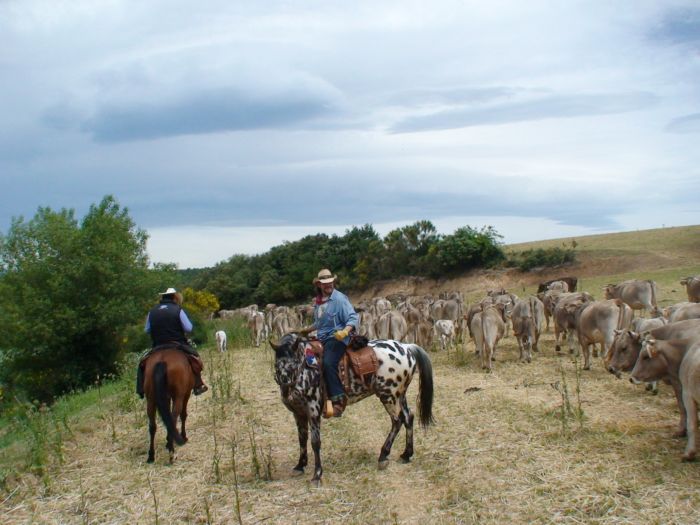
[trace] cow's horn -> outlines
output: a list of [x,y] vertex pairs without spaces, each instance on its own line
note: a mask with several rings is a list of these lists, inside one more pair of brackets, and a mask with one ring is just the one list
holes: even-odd
[[270,338],[268,341],[268,342],[272,348],[276,351],[279,350],[280,346],[281,345],[273,343],[272,339]]

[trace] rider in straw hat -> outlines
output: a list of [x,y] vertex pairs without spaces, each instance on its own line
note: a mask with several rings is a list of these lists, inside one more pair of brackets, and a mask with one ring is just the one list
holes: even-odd
[[316,330],[318,338],[324,346],[323,370],[329,398],[333,404],[334,416],[340,418],[348,401],[343,386],[338,374],[338,365],[345,351],[350,338],[350,333],[357,330],[359,323],[359,318],[347,296],[335,289],[336,276],[329,269],[321,269],[313,282],[317,292],[314,302],[314,320],[313,325],[302,330],[306,332]]
[[146,319],[145,330],[150,334],[152,341],[152,349],[143,356],[139,365],[137,373],[137,393],[143,398],[143,364],[152,351],[163,345],[171,347],[175,345],[187,354],[195,377],[194,394],[199,395],[207,391],[208,387],[203,382],[201,376],[203,365],[198,353],[190,346],[185,334],[192,332],[193,326],[187,315],[181,306],[183,298],[181,294],[171,287],[164,292],[160,293],[160,302],[151,309]]

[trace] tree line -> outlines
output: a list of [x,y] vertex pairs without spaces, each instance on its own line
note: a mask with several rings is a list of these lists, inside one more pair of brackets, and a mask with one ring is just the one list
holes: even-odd
[[258,255],[235,255],[211,268],[188,275],[188,282],[196,289],[205,290],[215,295],[223,308],[234,308],[250,304],[278,303],[282,304],[305,301],[312,293],[311,282],[321,268],[328,268],[339,275],[343,289],[363,289],[378,281],[411,275],[435,278],[459,273],[473,268],[493,266],[505,260],[505,256],[500,242],[501,236],[490,226],[479,229],[465,226],[448,235],[439,234],[431,221],[421,220],[409,225],[394,229],[382,238],[370,224],[346,230],[344,235],[314,234],[292,242],[286,242]]

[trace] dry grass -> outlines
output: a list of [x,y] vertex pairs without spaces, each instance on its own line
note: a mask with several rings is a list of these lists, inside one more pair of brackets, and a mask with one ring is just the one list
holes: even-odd
[[[416,454],[411,465],[397,462],[405,441],[403,431],[396,440],[389,469],[378,472],[376,460],[390,423],[379,402],[373,398],[350,407],[343,418],[323,423],[324,482],[319,489],[309,485],[310,471],[302,477],[291,476],[297,455],[296,432],[292,418],[279,401],[271,370],[271,352],[257,349],[238,350],[230,355],[235,387],[231,399],[194,398],[190,406],[189,443],[181,448],[174,466],[168,466],[162,427],[158,433],[156,464],[145,464],[148,442],[145,419],[128,412],[117,413],[116,441],[104,419],[82,425],[65,447],[66,463],[54,473],[48,490],[30,475],[24,475],[2,503],[3,523],[156,523],[181,523],[237,523],[237,494],[242,523],[551,523],[698,523],[700,467],[679,462],[685,441],[670,437],[678,418],[675,403],[668,387],[655,397],[605,372],[599,361],[592,372],[582,372],[580,402],[585,417],[561,419],[562,394],[552,386],[567,382],[571,406],[576,406],[576,369],[569,355],[555,355],[550,334],[531,365],[518,364],[514,340],[505,340],[499,350],[493,375],[478,371],[471,344],[464,353],[433,354],[436,382],[435,413],[437,425],[427,431],[416,429]],[[253,440],[261,469],[256,477],[252,449]],[[271,468],[272,480],[264,480],[265,463]],[[208,351],[204,357],[210,364],[219,357]],[[236,485],[233,470],[234,458],[238,480]],[[409,390],[414,401],[416,385]]]

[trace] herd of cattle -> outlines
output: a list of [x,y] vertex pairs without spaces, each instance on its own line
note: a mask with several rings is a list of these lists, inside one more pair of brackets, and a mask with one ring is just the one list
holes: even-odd
[[[664,381],[673,387],[681,414],[677,436],[688,435],[688,444],[682,459],[691,461],[696,455],[695,436],[697,424],[697,408],[700,401],[700,275],[682,279],[689,300],[660,309],[657,304],[657,285],[651,280],[632,280],[603,287],[605,299],[596,300],[588,292],[577,292],[577,278],[565,277],[539,284],[537,295],[521,298],[503,289],[490,290],[482,300],[466,306],[461,292],[441,293],[439,297],[396,295],[365,300],[354,306],[360,317],[360,334],[372,339],[393,339],[429,348],[435,344],[444,349],[473,340],[483,369],[491,371],[497,345],[511,330],[517,341],[522,362],[530,362],[542,333],[553,327],[556,351],[560,351],[565,339],[570,352],[582,351],[583,369],[591,368],[591,354],[597,355],[595,344],[599,345],[606,369],[618,377],[628,371],[632,382],[649,384],[654,389],[657,381]],[[246,320],[256,346],[271,336],[278,338],[312,322],[313,307],[308,305],[292,307],[268,304],[262,312],[254,305],[234,310],[220,310],[219,318],[240,318]],[[645,310],[650,316],[635,316],[636,310]]]

